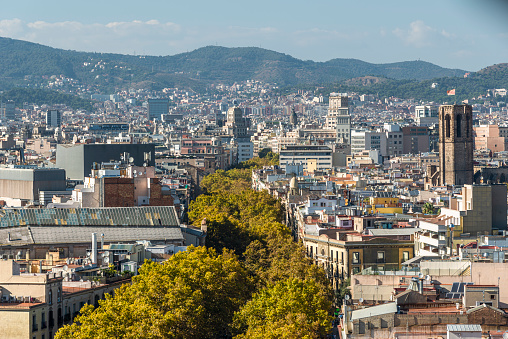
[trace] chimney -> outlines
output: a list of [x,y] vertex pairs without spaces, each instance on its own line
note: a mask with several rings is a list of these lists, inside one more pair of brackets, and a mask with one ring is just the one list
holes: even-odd
[[424,278],[419,278],[419,290],[420,294],[423,294],[423,286]]
[[96,264],[97,262],[97,233],[92,233],[92,249],[91,258],[92,264]]

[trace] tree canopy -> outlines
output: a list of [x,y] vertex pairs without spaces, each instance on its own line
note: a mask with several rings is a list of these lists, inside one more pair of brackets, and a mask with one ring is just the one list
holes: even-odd
[[206,217],[207,231],[206,243],[208,248],[190,246],[187,251],[176,254],[162,264],[147,261],[140,269],[138,276],[134,277],[132,285],[124,286],[112,297],[108,296],[95,311],[92,306],[84,307],[74,323],[63,327],[58,333],[56,338],[212,338],[236,337],[240,338],[315,338],[325,335],[330,320],[329,311],[333,297],[330,284],[323,269],[306,257],[303,246],[293,241],[289,230],[283,223],[283,210],[280,202],[265,191],[259,192],[251,190],[249,169],[234,169],[227,171],[218,171],[201,182],[205,192],[190,204],[189,220],[199,226]]
[[115,297],[108,296],[95,311],[91,305],[84,308],[73,324],[64,326],[56,335],[56,339],[71,338],[208,338],[230,335],[230,324],[234,314],[249,298],[253,290],[251,279],[236,256],[226,250],[220,256],[212,249],[190,246],[187,251],[178,253],[162,264],[148,261],[140,268],[138,276],[134,277],[132,285],[125,285],[115,293]]
[[235,314],[235,324],[243,333],[236,336],[237,339],[250,338],[318,338],[326,335],[329,318],[327,310],[331,305],[320,292],[320,287],[314,280],[287,279],[278,282],[273,286],[263,289],[252,298],[241,310]]

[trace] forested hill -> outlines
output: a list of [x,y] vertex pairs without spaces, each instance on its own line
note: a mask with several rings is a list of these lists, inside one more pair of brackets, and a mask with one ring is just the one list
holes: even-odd
[[204,47],[193,51],[172,56],[138,56],[115,54],[80,52],[58,49],[24,41],[0,37],[0,83],[18,83],[28,76],[48,76],[61,74],[88,83],[106,86],[124,86],[133,82],[152,81],[165,81],[169,84],[187,82],[183,85],[196,86],[195,82],[206,83],[222,81],[228,83],[251,79],[277,83],[282,86],[305,84],[331,83],[362,76],[376,76],[394,79],[420,80],[438,77],[462,76],[466,71],[455,69],[447,69],[424,61],[410,61],[387,64],[374,64],[354,59],[335,59],[325,62],[303,61],[282,53],[254,47],[229,48],[214,46]]

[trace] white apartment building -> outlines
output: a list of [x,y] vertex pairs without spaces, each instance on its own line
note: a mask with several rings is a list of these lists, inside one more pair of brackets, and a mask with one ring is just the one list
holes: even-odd
[[289,145],[282,149],[281,149],[279,158],[280,166],[285,171],[287,165],[296,164],[302,164],[304,170],[326,170],[332,168],[332,156],[333,152],[332,147],[320,145],[295,145],[293,146]]
[[386,133],[378,131],[358,130],[351,130],[351,153],[353,154],[361,152],[365,150],[378,150],[382,156],[386,156],[386,146],[387,142],[386,137]]
[[437,256],[446,255],[447,253],[448,226],[444,220],[433,219],[432,221],[426,221],[420,220],[418,230],[415,234],[415,256]]
[[415,112],[414,119],[415,123],[419,126],[430,126],[438,124],[438,107],[431,105],[421,105],[415,107]]

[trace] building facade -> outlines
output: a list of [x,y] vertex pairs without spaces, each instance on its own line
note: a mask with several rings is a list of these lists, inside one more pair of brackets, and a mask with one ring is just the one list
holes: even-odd
[[346,144],[350,144],[351,137],[350,133],[351,127],[351,119],[348,102],[348,98],[346,94],[340,94],[332,93],[329,98],[329,103],[328,114],[326,118],[326,125],[327,129],[332,129],[337,131],[337,141]]

